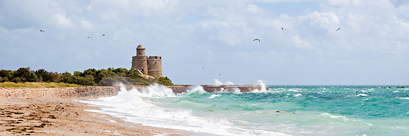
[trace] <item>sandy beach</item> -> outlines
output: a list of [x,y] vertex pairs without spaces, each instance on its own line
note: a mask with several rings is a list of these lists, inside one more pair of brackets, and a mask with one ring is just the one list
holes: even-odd
[[84,103],[79,102],[74,99],[50,98],[10,98],[0,97],[0,136],[9,135],[87,135],[96,135],[100,136],[107,135],[169,135],[173,136],[188,135],[190,134],[186,131],[144,126],[142,124],[138,124],[127,122],[119,118],[116,118],[109,115],[92,112],[85,110],[98,110],[98,107],[94,107]]
[[[109,115],[90,111],[88,110],[98,110],[101,108],[84,103],[79,102],[79,100],[97,99],[103,97],[117,96],[121,86],[95,86],[93,87],[71,87],[49,88],[12,87],[6,88],[0,88],[0,136],[7,135],[95,135],[181,135],[209,135],[201,133],[201,134],[179,130],[151,127],[124,121],[123,119],[114,117]],[[175,93],[186,91],[186,86],[176,87],[170,87]],[[123,86],[128,90],[135,88],[140,89],[147,86]],[[218,88],[211,87],[204,89],[213,90],[221,90]]]

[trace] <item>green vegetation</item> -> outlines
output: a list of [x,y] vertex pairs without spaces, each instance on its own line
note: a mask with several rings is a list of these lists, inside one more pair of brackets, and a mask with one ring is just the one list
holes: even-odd
[[157,79],[157,82],[166,86],[173,86],[173,84],[169,78],[167,77],[161,77]]
[[34,82],[61,83],[74,84],[86,86],[111,86],[118,82],[121,82],[127,85],[147,85],[153,83],[159,83],[165,85],[173,85],[170,79],[166,77],[155,78],[155,81],[150,81],[146,79],[141,77],[138,71],[132,69],[128,70],[124,68],[110,69],[112,68],[98,70],[94,69],[88,69],[83,72],[76,71],[72,74],[68,72],[62,73],[53,72],[49,72],[43,69],[40,69],[36,71],[32,71],[29,67],[25,68],[20,68],[16,71],[8,70],[0,70],[0,82],[6,82],[9,84],[10,81],[16,83]]

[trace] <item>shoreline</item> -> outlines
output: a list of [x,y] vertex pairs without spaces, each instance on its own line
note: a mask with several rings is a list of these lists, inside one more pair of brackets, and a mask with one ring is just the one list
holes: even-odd
[[[79,101],[82,100],[90,100],[105,97],[116,96],[121,89],[121,86],[93,86],[89,87],[71,87],[49,88],[12,87],[10,88],[0,88],[0,135],[14,135],[18,134],[27,135],[170,135],[174,136],[197,135],[211,135],[213,134],[198,133],[181,130],[147,126],[138,123],[128,122],[121,118],[102,113],[90,111],[91,110],[99,110],[102,108],[85,103]],[[251,91],[254,89],[262,89],[258,86],[243,85],[221,86],[202,85],[203,89],[208,92],[221,91],[229,92],[239,89],[243,92]],[[182,93],[194,86],[187,85],[179,86],[165,86],[172,89],[175,94]],[[122,86],[129,90],[134,88],[140,91],[147,86]]]
[[89,110],[100,110],[100,108],[84,103],[78,101],[74,99],[48,98],[8,98],[0,97],[0,135],[70,135],[162,135],[168,135],[177,136],[192,135],[192,133],[187,131],[164,128],[145,126],[142,124],[128,122],[120,118],[114,117],[110,115],[96,112],[86,111]]
[[75,87],[53,88],[32,88],[26,87],[0,88],[0,135],[167,135],[178,136],[193,135],[195,132],[189,132],[184,130],[180,130],[164,128],[147,126],[137,123],[128,122],[123,119],[106,114],[90,111],[88,110],[100,110],[101,108],[85,103],[78,101],[83,100],[97,99],[103,97],[115,96],[120,90],[120,86],[110,86],[106,87]]

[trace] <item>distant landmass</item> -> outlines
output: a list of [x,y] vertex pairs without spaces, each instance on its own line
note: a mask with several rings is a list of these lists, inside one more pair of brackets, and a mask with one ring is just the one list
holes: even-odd
[[43,69],[41,69],[34,71],[28,67],[26,68],[20,68],[17,70],[0,70],[0,82],[13,82],[17,83],[22,82],[51,82],[73,84],[81,85],[86,86],[111,86],[118,82],[121,82],[127,85],[146,85],[154,83],[158,83],[167,86],[172,86],[173,84],[171,80],[167,77],[155,77],[147,75],[142,75],[138,70],[134,69],[127,70],[126,68],[118,68],[114,69],[112,68],[96,70],[97,69],[91,68],[83,71],[85,72],[76,71],[72,74],[68,72],[63,73],[53,72],[49,72]]

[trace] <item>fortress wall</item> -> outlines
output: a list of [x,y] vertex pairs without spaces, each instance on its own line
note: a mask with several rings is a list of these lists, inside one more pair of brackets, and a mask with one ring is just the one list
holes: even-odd
[[[24,87],[4,88],[0,88],[0,97],[9,97],[30,98],[52,98],[75,99],[96,99],[102,97],[116,96],[120,90],[120,86],[93,86],[91,87],[74,87],[52,88],[32,88]],[[261,90],[261,86],[254,86],[250,85],[246,86],[234,85],[214,86],[208,85],[202,85],[203,89],[207,92],[211,93],[212,92],[223,90],[226,92],[234,92],[236,88],[243,92],[250,92],[256,89]],[[167,88],[171,88],[175,94],[186,92],[188,90],[192,89],[192,86],[188,85],[183,86],[170,86]],[[146,86],[126,86],[126,90],[130,90],[134,88],[140,91]]]

